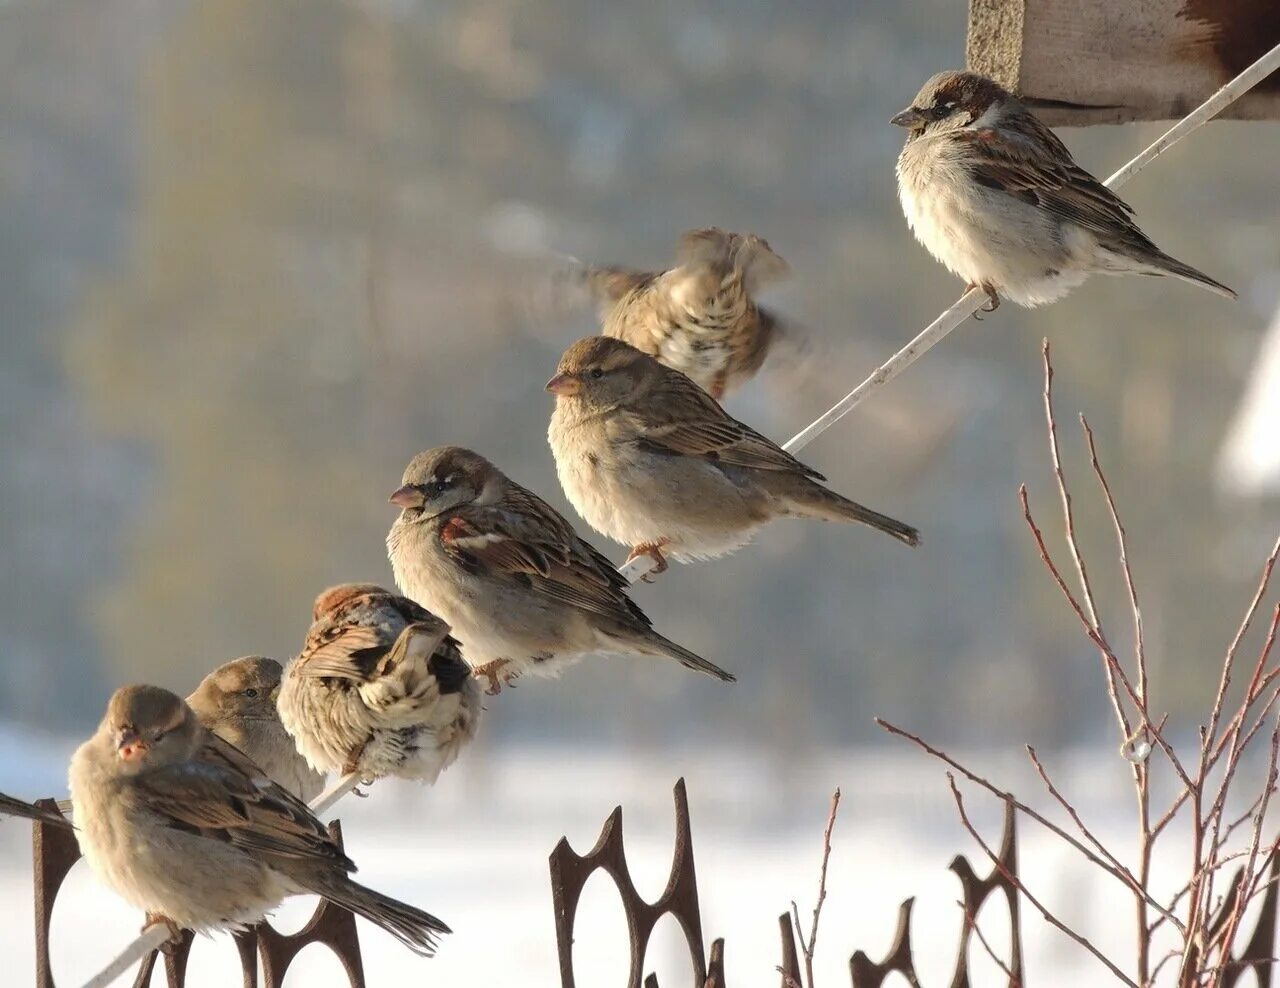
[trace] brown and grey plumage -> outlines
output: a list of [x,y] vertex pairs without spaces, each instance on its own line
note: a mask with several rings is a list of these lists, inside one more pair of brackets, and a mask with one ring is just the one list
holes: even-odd
[[779,517],[803,517],[864,523],[912,546],[919,542],[918,530],[827,490],[820,474],[726,412],[686,376],[621,341],[597,335],[577,342],[566,351],[547,389],[557,395],[548,435],[563,489],[576,510],[595,530],[633,548],[632,557],[650,554],[663,569],[665,552],[683,560],[721,555],[743,545],[762,524]]
[[175,694],[153,686],[129,686],[116,691],[96,732],[72,757],[69,778],[80,848],[94,872],[125,900],[174,926],[203,931],[240,928],[259,921],[287,895],[315,893],[373,922],[418,954],[430,955],[447,926],[433,916],[352,882],[348,874],[356,869],[307,806],[274,781],[240,751],[203,727],[189,706]]
[[372,584],[352,583],[329,588],[317,597],[305,645],[286,671],[279,702],[282,720],[311,764],[324,772],[358,773],[368,781],[389,775],[433,783],[476,733],[482,707],[479,689],[446,623],[411,600]]
[[512,480],[482,456],[460,447],[437,447],[412,459],[390,501],[402,509],[387,538],[389,555],[399,590],[447,620],[470,663],[497,688],[499,675],[505,680],[521,674],[556,675],[569,663],[589,653],[617,653],[672,657],[684,666],[725,681],[734,681],[732,675],[653,630],[650,620],[629,597],[627,582],[607,558],[578,536],[568,521],[539,497]]
[[275,781],[306,803],[314,799],[323,790],[324,776],[310,768],[282,723],[276,704],[282,678],[282,667],[275,660],[260,656],[245,656],[224,664],[207,676],[186,700],[203,725],[247,755]]
[[897,164],[898,191],[905,215],[917,238],[947,268],[988,293],[993,308],[1002,295],[1023,306],[1034,306],[1054,301],[1093,274],[1168,275],[1234,299],[1232,289],[1158,249],[1132,218],[1133,209],[1074,161],[1067,148],[1020,100],[991,80],[975,73],[948,71],[929,78],[910,105],[890,121],[909,132]]
[[681,236],[675,268],[660,272],[644,272],[615,267],[583,268],[580,275],[598,300],[604,334],[625,341],[687,375],[718,400],[759,372],[772,348],[787,332],[778,316],[756,303],[756,294],[769,283],[786,277],[790,268],[762,237],[710,228],[689,231]]

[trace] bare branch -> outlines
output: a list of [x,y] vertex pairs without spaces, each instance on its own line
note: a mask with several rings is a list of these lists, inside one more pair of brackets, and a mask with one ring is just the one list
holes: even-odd
[[1100,962],[1109,969],[1116,978],[1132,988],[1140,988],[1137,984],[1120,970],[1113,962],[1085,937],[1065,924],[1044,906],[1026,887],[1019,878],[1007,869],[999,857],[986,843],[968,818],[954,775],[947,773],[948,780],[962,823],[989,858],[997,870],[1036,909],[1047,922],[1091,953]]

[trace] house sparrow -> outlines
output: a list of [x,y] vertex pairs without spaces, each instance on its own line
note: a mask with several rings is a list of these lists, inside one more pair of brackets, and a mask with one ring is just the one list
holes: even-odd
[[710,228],[685,232],[680,239],[676,267],[658,274],[618,268],[586,268],[581,277],[599,300],[604,334],[625,341],[688,375],[718,400],[756,374],[784,330],[778,317],[756,304],[755,295],[767,283],[786,277],[790,268],[761,237]]
[[80,848],[95,874],[127,901],[158,917],[176,934],[178,926],[200,931],[241,928],[256,922],[288,895],[315,893],[369,920],[421,955],[433,954],[438,935],[450,930],[431,915],[354,883],[347,875],[356,868],[303,803],[265,775],[247,756],[202,726],[189,706],[176,695],[154,686],[128,686],[114,693],[96,733],[75,752],[68,773]]
[[67,819],[59,812],[31,804],[0,792],[0,815],[14,816],[63,827],[72,827],[71,821]]
[[342,584],[322,592],[315,601],[312,624],[300,655],[289,664],[279,698],[281,718],[310,763],[321,772],[359,773],[367,781],[389,775],[432,783],[475,735],[481,710],[480,691],[446,624],[416,603],[371,584]]
[[458,447],[438,447],[415,456],[404,472],[402,485],[389,499],[402,509],[386,540],[398,588],[447,620],[477,674],[489,679],[491,693],[521,673],[552,676],[585,654],[598,652],[669,656],[690,668],[729,682],[735,677],[654,631],[648,618],[628,596],[626,580],[604,556],[580,538],[559,512],[475,453]]
[[1131,207],[1074,162],[1065,146],[1022,102],[990,79],[968,72],[943,72],[928,80],[911,105],[890,121],[910,130],[896,167],[900,200],[908,223],[919,241],[950,270],[987,293],[993,310],[1002,295],[1027,308],[1056,300],[1094,273],[1169,275],[1235,299],[1234,290],[1160,251],[1133,221]]
[[202,725],[249,756],[268,776],[305,802],[310,802],[323,790],[324,776],[310,768],[282,723],[276,706],[282,675],[281,665],[272,659],[258,656],[247,656],[226,663],[209,674],[186,700]]
[[659,573],[666,568],[664,550],[681,561],[718,556],[744,545],[761,525],[779,516],[862,522],[913,546],[919,542],[917,530],[837,495],[817,483],[824,478],[760,434],[734,419],[686,376],[621,341],[599,336],[579,340],[565,352],[547,389],[557,396],[548,435],[562,488],[578,512],[596,531],[633,548],[628,562],[643,554],[652,557]]

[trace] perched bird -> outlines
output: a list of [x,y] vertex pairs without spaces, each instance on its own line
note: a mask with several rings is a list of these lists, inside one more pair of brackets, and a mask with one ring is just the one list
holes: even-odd
[[416,603],[371,584],[342,584],[322,592],[315,601],[312,624],[301,652],[287,667],[279,700],[281,718],[311,765],[322,772],[359,773],[366,781],[389,775],[432,783],[475,735],[481,711],[480,691],[446,624]]
[[67,819],[60,813],[54,810],[34,805],[0,792],[0,815],[14,816],[63,827],[72,827],[71,821]]
[[371,921],[421,955],[433,954],[439,934],[450,932],[445,924],[427,913],[354,883],[347,874],[356,868],[303,803],[265,775],[247,756],[202,726],[189,706],[174,694],[154,686],[128,686],[114,693],[96,733],[75,752],[68,773],[80,848],[95,874],[127,901],[162,919],[176,935],[179,926],[200,932],[240,928],[258,921],[289,894],[318,894]]
[[918,544],[918,530],[829,491],[818,482],[825,479],[768,439],[733,418],[686,376],[619,340],[598,336],[578,341],[567,349],[546,389],[557,395],[548,435],[562,488],[577,511],[596,531],[633,548],[628,562],[643,554],[654,559],[659,573],[666,568],[664,551],[683,561],[722,555],[748,542],[757,528],[777,517],[803,517],[865,523],[910,545]]
[[681,236],[675,268],[658,273],[615,268],[585,268],[582,277],[599,301],[604,334],[623,340],[688,375],[718,400],[756,374],[785,330],[779,318],[756,303],[755,296],[765,285],[789,275],[788,265],[761,237],[710,228],[688,231]]
[[282,723],[277,707],[277,696],[281,687],[282,669],[277,661],[260,656],[246,656],[224,664],[208,675],[186,700],[202,725],[249,756],[268,776],[305,802],[313,800],[323,789],[324,776],[310,768]]
[[993,81],[975,73],[950,71],[934,75],[910,104],[890,121],[910,131],[896,166],[899,195],[906,218],[917,239],[948,269],[987,293],[993,310],[1002,295],[1027,308],[1055,301],[1092,274],[1170,275],[1234,300],[1235,291],[1159,250],[1133,221],[1131,207],[1074,162],[1067,148],[1022,102]]
[[628,595],[626,581],[605,556],[581,539],[558,512],[476,453],[457,447],[441,447],[418,454],[405,469],[402,485],[389,499],[402,509],[387,537],[388,552],[399,589],[447,620],[477,674],[488,678],[492,693],[521,673],[556,676],[566,665],[588,653],[621,653],[672,657],[687,667],[729,682],[735,677],[654,631],[650,621]]

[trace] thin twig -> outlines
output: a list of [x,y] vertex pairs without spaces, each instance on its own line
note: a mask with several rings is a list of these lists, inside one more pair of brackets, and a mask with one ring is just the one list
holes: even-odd
[[168,941],[171,935],[170,928],[161,921],[150,926],[92,979],[85,983],[84,988],[106,988],[152,951],[158,949]]
[[356,788],[360,781],[360,773],[351,773],[341,777],[311,802],[309,807],[316,816],[322,815],[348,793]]
[[1132,890],[1140,892],[1147,898],[1151,906],[1176,925],[1181,926],[1180,921],[1172,915],[1139,884],[1131,872],[1121,864],[1113,865],[1096,854],[1075,837],[1006,790],[1002,790],[991,782],[960,763],[947,753],[933,746],[917,735],[877,717],[875,722],[888,732],[910,741],[927,753],[939,760],[1039,824],[1069,844],[1090,862]]
[[842,791],[838,787],[833,793],[828,817],[824,831],[819,885],[816,903],[813,910],[810,934],[807,943],[800,922],[798,910],[794,899],[791,903],[796,931],[804,959],[806,980],[809,988],[815,988],[813,964],[821,910],[826,897],[826,880],[831,847],[831,839]]
[[1020,988],[1022,982],[1011,969],[998,955],[986,939],[978,923],[975,915],[967,907],[964,902],[956,899],[956,904],[960,906],[965,916],[966,926],[972,930],[990,958],[1003,972],[1009,979],[1009,988]]
[[1000,858],[986,843],[968,818],[960,791],[952,773],[946,774],[962,823],[989,858],[999,873],[1033,906],[1037,909],[1045,921],[1086,949],[1098,960],[1108,968],[1115,977],[1132,988],[1140,988],[1137,984],[1120,970],[1113,962],[1085,937],[1065,924],[1043,905],[1026,887],[1024,883],[1004,865]]

